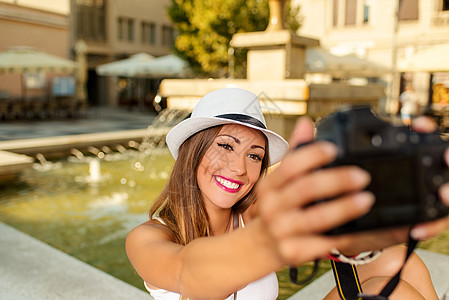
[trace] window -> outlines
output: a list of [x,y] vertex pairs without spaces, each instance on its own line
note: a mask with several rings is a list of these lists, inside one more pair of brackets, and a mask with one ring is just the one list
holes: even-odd
[[134,20],[130,18],[123,17],[119,17],[118,20],[118,39],[121,41],[126,41],[133,42],[134,40]]
[[345,25],[355,25],[356,23],[357,2],[357,1],[358,0],[346,0],[345,15]]
[[105,26],[106,5],[104,0],[76,0],[76,24],[77,38],[93,41],[97,41],[101,42],[106,41],[106,24]]
[[156,43],[156,26],[154,23],[146,22],[142,22],[141,27],[142,39],[142,43],[144,44],[155,45]]
[[165,46],[170,47],[174,45],[174,31],[172,27],[164,25],[163,27],[162,25],[162,46]]
[[363,23],[365,24],[369,23],[369,17],[371,0],[364,0],[363,13]]
[[418,0],[402,0],[398,3],[400,3],[399,9],[399,13],[398,17],[399,21],[416,20],[417,20],[419,15]]
[[440,10],[443,11],[449,11],[449,0],[440,0]]

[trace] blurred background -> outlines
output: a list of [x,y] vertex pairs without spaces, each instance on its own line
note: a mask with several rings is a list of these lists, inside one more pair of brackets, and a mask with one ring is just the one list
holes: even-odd
[[[187,0],[0,0],[0,220],[141,289],[143,283],[130,265],[124,252],[124,238],[131,228],[148,219],[147,213],[151,202],[163,188],[173,162],[164,142],[164,136],[169,129],[188,115],[198,99],[211,90],[224,87],[241,87],[251,90],[259,96],[269,128],[288,138],[298,116],[307,115],[316,120],[345,105],[369,105],[384,117],[400,124],[401,95],[408,87],[413,90],[417,113],[431,113],[444,133],[449,125],[449,0]],[[449,231],[421,245],[422,248],[449,255]],[[278,273],[281,286],[279,299],[286,299],[302,288],[289,283],[287,269]],[[311,271],[311,266],[304,266],[299,273],[304,276]],[[50,138],[62,135],[69,138],[62,141]],[[20,163],[12,163],[16,157],[7,155],[20,155]],[[326,262],[320,270],[320,274],[328,270]],[[98,134],[86,138],[85,133]],[[111,131],[113,138],[104,134]]]
[[[184,77],[219,78],[246,78],[246,47],[232,47],[230,41],[235,33],[261,31],[267,27],[269,17],[268,0],[233,1],[229,2],[189,1],[182,2],[165,0],[153,1],[62,0],[58,1],[2,0],[0,4],[2,38],[0,42],[0,52],[19,46],[25,46],[76,62],[79,68],[75,71],[52,69],[43,67],[19,71],[6,65],[0,69],[0,96],[2,100],[14,98],[39,98],[43,93],[54,98],[67,98],[77,92],[79,110],[91,106],[137,107],[154,110],[153,103],[162,78]],[[411,84],[418,96],[421,108],[433,104],[438,111],[448,102],[447,58],[449,2],[445,0],[420,1],[416,0],[315,0],[292,0],[287,6],[284,20],[287,29],[299,35],[319,39],[319,51],[309,50],[306,72],[301,76],[314,83],[346,82],[359,85],[378,83],[384,86],[385,96],[382,100],[380,110],[392,115],[398,111],[398,97],[407,84]],[[97,67],[107,63],[130,58],[141,52],[154,58],[177,54],[162,67],[171,68],[172,72],[138,72],[131,70],[115,72],[96,71]],[[179,71],[184,62],[192,72]],[[20,115],[20,109],[16,108],[12,115]],[[73,75],[77,81],[67,79],[67,75]],[[3,112],[2,118],[13,117]]]

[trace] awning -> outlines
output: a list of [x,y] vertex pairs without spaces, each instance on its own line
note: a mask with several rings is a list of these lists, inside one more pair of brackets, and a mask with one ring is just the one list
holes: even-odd
[[353,55],[339,56],[334,55],[322,48],[318,47],[314,47],[310,48],[307,48],[305,57],[306,63],[306,73],[320,73],[329,74],[335,77],[379,77],[392,71],[387,67],[368,60],[359,58]]
[[100,65],[96,67],[96,71],[98,75],[107,76],[136,77],[139,73],[139,71],[142,65],[148,63],[153,60],[154,60],[154,56],[150,55],[146,53],[140,53],[132,55],[128,58],[108,63]]
[[61,57],[38,51],[31,47],[24,46],[12,47],[6,51],[0,53],[0,74],[11,74],[34,73],[45,72],[72,73],[76,70],[77,66],[75,62]]
[[159,57],[155,59],[147,64],[141,65],[139,70],[139,74],[145,77],[156,78],[183,78],[191,76],[191,72],[187,62],[174,54],[170,54],[165,56]]
[[117,61],[97,66],[96,70],[97,74],[105,76],[141,77],[148,78],[184,78],[190,76],[191,73],[189,68],[187,62],[175,55],[171,54],[155,58],[152,56],[144,53],[140,53],[134,55],[127,59]]

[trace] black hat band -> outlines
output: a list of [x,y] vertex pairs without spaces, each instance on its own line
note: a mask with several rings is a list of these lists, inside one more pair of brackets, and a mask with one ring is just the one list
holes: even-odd
[[257,119],[247,115],[239,114],[224,114],[222,115],[218,115],[215,117],[221,118],[228,119],[245,123],[264,129],[266,129],[266,127],[262,122]]

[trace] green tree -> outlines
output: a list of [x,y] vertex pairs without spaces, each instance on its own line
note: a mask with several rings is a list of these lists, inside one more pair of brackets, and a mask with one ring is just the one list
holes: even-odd
[[[267,27],[269,15],[268,0],[171,0],[171,4],[168,9],[168,15],[173,22],[178,33],[175,44],[175,51],[182,57],[187,60],[194,71],[201,76],[221,77],[229,74],[228,65],[229,57],[228,53],[230,41],[234,33],[260,31]],[[244,73],[246,54],[245,49],[236,49],[234,56],[237,76]],[[299,9],[289,9],[290,15],[299,13]],[[297,22],[297,18],[289,16],[287,20],[293,20]]]

